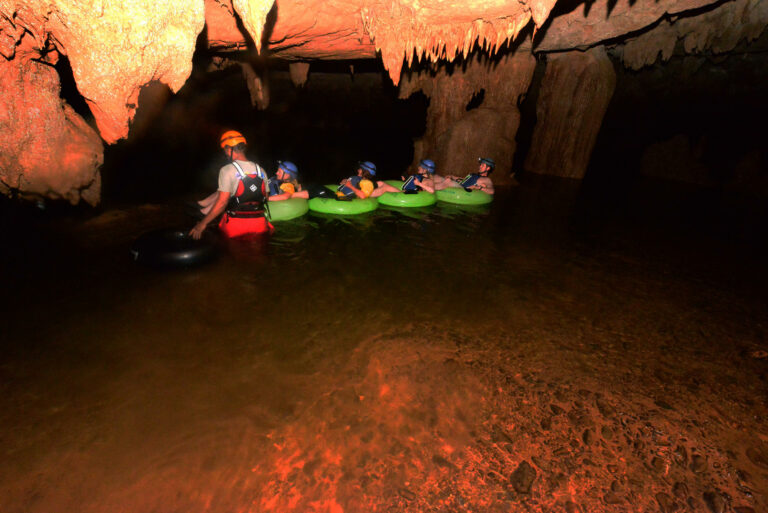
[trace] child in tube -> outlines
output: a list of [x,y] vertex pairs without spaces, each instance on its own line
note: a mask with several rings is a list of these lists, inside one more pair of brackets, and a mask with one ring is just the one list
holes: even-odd
[[355,175],[342,180],[336,192],[337,199],[342,200],[351,200],[356,198],[365,199],[371,196],[375,189],[374,178],[376,175],[376,168],[375,164],[369,161],[358,162],[358,167]]
[[277,201],[286,200],[292,198],[302,198],[307,199],[309,196],[308,191],[304,190],[298,180],[298,169],[296,165],[289,161],[278,161],[278,168],[275,175],[269,179],[267,183],[269,194],[269,201]]

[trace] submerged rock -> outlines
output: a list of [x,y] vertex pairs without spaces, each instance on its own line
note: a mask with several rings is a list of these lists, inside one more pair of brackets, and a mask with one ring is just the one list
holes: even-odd
[[671,513],[677,510],[677,506],[673,499],[665,493],[661,492],[656,494],[655,498],[658,503],[662,513]]
[[533,483],[537,475],[536,470],[526,461],[522,461],[510,477],[510,481],[515,491],[521,494],[529,494]]
[[698,454],[693,456],[690,467],[692,471],[696,473],[700,473],[704,472],[707,468],[707,462],[706,458]]
[[681,482],[676,482],[673,488],[673,492],[675,496],[679,499],[684,500],[688,497],[688,488],[686,484]]
[[763,450],[758,450],[751,447],[746,449],[746,454],[749,460],[755,465],[759,467],[764,469],[768,469],[768,457]]
[[720,493],[712,492],[705,492],[703,495],[704,502],[712,513],[722,513],[725,511],[726,503],[724,498]]

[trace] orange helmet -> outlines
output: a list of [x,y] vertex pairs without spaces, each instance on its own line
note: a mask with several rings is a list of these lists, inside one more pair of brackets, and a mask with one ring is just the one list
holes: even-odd
[[228,147],[233,147],[241,143],[246,145],[246,140],[244,136],[239,132],[232,130],[223,133],[220,139],[220,144],[222,149]]

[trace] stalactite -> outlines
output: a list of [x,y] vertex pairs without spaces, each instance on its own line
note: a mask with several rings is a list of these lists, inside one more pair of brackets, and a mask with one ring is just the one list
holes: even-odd
[[[379,3],[374,1],[361,9],[362,25],[381,54],[383,62],[396,85],[399,80],[399,75],[403,65],[412,66],[415,61],[437,62],[442,59],[452,60],[460,56],[465,59],[478,47],[495,54],[508,41],[514,41],[522,29],[531,19],[530,13],[518,5],[517,11],[503,16],[485,19],[481,16],[463,23],[434,23],[430,20],[419,18],[427,15],[423,8],[407,1],[399,2],[385,2],[381,8]],[[393,16],[394,11],[407,16]]]
[[296,87],[303,87],[306,83],[308,79],[308,75],[310,67],[310,63],[306,62],[294,62],[289,64],[289,72],[291,79],[293,83]]

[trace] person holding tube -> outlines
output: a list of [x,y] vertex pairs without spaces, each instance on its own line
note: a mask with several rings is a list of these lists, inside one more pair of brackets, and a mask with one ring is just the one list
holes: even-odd
[[198,240],[209,224],[220,216],[219,229],[227,237],[231,238],[254,233],[270,232],[273,228],[264,215],[267,175],[260,166],[246,157],[246,138],[239,132],[230,130],[223,133],[220,139],[220,145],[229,162],[219,170],[218,191],[198,202],[203,218],[190,230],[189,235]]

